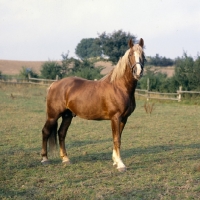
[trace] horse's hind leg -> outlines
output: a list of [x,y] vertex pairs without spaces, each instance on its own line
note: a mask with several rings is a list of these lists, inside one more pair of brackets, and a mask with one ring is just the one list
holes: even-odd
[[67,155],[65,144],[65,139],[68,128],[70,125],[72,120],[72,116],[71,113],[67,114],[65,114],[67,113],[63,114],[62,118],[62,122],[58,131],[59,140],[60,150],[60,155],[62,159],[62,162],[69,165],[70,161]]
[[56,131],[54,130],[57,126],[57,120],[50,120],[48,119],[45,124],[42,130],[42,151],[41,153],[42,157],[42,161],[40,161],[44,164],[48,163],[47,150],[47,142],[53,130]]

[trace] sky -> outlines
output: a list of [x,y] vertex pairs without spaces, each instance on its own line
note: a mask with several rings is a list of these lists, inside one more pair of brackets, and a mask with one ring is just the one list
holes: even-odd
[[161,56],[173,59],[182,56],[184,52],[195,58],[200,52],[200,0],[112,0],[0,0],[0,60],[7,60],[42,61],[52,60],[54,61],[62,59],[61,54],[69,52],[69,57],[76,57],[75,52],[75,48],[82,39],[89,38],[97,38],[99,34],[105,32],[109,34],[119,30],[135,35],[138,40],[143,37],[145,45],[145,52],[146,56],[154,56],[158,54]]

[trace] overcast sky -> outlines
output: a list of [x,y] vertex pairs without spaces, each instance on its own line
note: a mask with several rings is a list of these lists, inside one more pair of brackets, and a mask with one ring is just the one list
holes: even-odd
[[174,58],[182,56],[184,51],[189,55],[195,57],[200,51],[200,0],[134,0],[0,0],[0,59],[33,61],[59,60],[61,59],[61,54],[65,53],[69,50],[69,56],[75,56],[75,49],[78,43],[84,38],[97,38],[98,34],[103,32],[110,33],[121,29],[132,34],[137,36],[137,39],[143,37],[146,47],[145,52],[147,56],[154,56],[157,54],[170,58]]

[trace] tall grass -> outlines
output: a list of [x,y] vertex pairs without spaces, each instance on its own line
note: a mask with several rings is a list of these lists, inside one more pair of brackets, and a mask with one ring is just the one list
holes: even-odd
[[112,151],[112,137],[110,125],[110,121],[89,121],[78,118],[74,118],[68,132],[66,143],[68,154],[71,160],[72,164],[68,166],[62,165],[58,151],[57,156],[49,155],[51,162],[47,167],[40,164],[41,158],[40,154],[41,148],[41,130],[45,121],[45,102],[46,88],[37,86],[8,86],[1,84],[0,89],[0,184],[0,199],[198,199],[200,195],[200,123],[199,119],[200,113],[200,106],[196,105],[187,105],[176,102],[169,103],[169,102],[154,101],[154,108],[150,115],[146,113],[143,100],[138,100],[136,109],[129,119],[122,135],[122,141],[121,154],[124,162],[128,168],[125,173],[119,173],[112,165],[111,155]]

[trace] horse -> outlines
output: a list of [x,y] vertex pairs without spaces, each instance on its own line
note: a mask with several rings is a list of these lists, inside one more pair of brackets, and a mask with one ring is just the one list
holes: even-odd
[[[101,79],[96,81],[88,80],[77,77],[67,77],[52,83],[48,89],[46,100],[46,108],[47,118],[42,131],[42,150],[41,155],[43,164],[48,164],[47,149],[47,143],[49,140],[49,147],[55,147],[57,142],[57,133],[59,138],[60,156],[63,163],[70,164],[70,163],[65,146],[65,139],[68,128],[70,125],[73,117],[77,116],[89,120],[110,120],[111,124],[113,143],[113,150],[112,154],[113,164],[120,172],[126,171],[126,167],[121,158],[120,153],[121,140],[122,132],[126,124],[128,118],[135,109],[136,105],[134,93],[137,85],[137,81],[142,77],[145,57],[143,52],[144,42],[142,37],[137,45],[133,43],[131,38],[128,43],[129,48],[119,60],[113,70]],[[57,132],[58,120],[62,116],[62,122]]]

